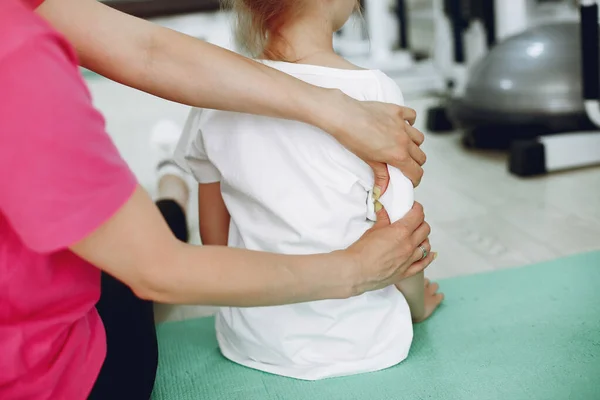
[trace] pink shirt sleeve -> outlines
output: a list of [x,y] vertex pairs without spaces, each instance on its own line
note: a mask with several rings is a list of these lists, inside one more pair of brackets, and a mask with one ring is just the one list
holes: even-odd
[[137,181],[105,131],[104,119],[92,104],[90,95],[80,75],[75,58],[70,49],[58,36],[48,34],[29,41],[3,59],[0,69],[0,209],[26,245],[37,252],[49,252],[69,246],[84,238],[114,214],[132,194]]

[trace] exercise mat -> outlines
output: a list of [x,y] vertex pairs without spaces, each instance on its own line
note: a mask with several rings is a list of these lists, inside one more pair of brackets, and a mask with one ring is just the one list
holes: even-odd
[[162,324],[158,328],[160,348],[160,363],[153,400],[417,400],[422,399],[445,400],[594,400],[600,398],[600,252],[593,252],[525,267],[443,280],[439,283],[446,296],[445,303],[430,320],[415,327],[415,338],[409,357],[401,364],[383,371],[356,376],[309,382],[280,377],[252,370],[229,362],[220,355],[214,333],[214,318],[207,318]]

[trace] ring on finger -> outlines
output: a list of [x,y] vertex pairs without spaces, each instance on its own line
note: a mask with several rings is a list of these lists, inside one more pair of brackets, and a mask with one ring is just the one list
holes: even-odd
[[428,250],[426,249],[424,245],[419,245],[419,249],[422,251],[422,255],[421,260],[425,259],[426,258],[428,254]]

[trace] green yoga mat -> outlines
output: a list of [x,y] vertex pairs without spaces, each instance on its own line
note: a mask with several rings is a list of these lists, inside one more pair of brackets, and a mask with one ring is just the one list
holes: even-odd
[[526,267],[444,280],[440,282],[446,297],[445,303],[429,321],[416,327],[413,345],[408,359],[397,366],[380,372],[313,382],[300,381],[266,374],[233,364],[220,355],[215,337],[212,317],[159,325],[160,364],[153,400],[394,400],[398,399],[469,400],[595,400],[600,398],[600,252],[585,254]]

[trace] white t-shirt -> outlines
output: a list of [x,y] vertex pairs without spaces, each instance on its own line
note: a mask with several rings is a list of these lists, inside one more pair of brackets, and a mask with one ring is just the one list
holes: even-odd
[[[373,174],[369,166],[324,132],[312,126],[298,122],[238,113],[192,109],[176,152],[178,163],[193,174],[199,183],[221,182],[222,196],[231,216],[228,246],[286,254],[305,254],[324,253],[346,248],[358,239],[372,226],[375,216],[372,198]],[[385,289],[342,300],[329,300],[282,306],[249,308],[221,308],[216,317],[217,338],[223,355],[236,363],[271,373],[300,379],[311,380],[375,371],[395,365],[407,357],[413,337],[412,323],[408,303],[394,285]],[[340,89],[352,98],[403,104],[403,96],[395,82],[377,70],[341,70],[317,66],[274,62],[264,63],[314,85]],[[397,169],[389,167],[391,178],[390,187],[381,200],[393,221],[402,217],[413,205],[413,185]]]

